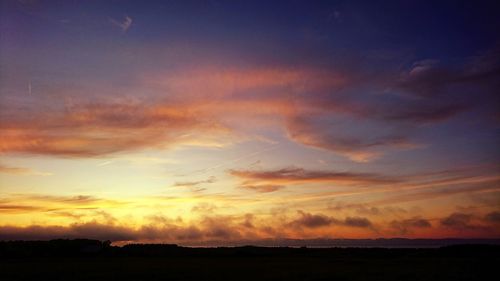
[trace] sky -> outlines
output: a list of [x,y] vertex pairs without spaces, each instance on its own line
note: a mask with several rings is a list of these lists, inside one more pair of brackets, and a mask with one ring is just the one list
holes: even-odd
[[89,238],[125,242],[156,242],[184,244],[272,239],[361,238],[500,238],[500,30],[499,4],[491,1],[77,1],[0,0],[0,240],[22,239]]

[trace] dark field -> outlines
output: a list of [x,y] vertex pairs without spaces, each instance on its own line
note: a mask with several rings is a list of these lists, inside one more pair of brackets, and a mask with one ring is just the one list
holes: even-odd
[[[227,248],[185,248],[173,246],[138,245],[121,248],[108,246],[98,250],[90,248],[79,251],[56,248],[49,253],[38,250],[32,252],[20,251],[24,247],[15,247],[15,251],[4,247],[0,261],[0,280],[442,280],[494,280],[500,260],[499,247],[475,245],[450,246],[437,249],[380,249],[346,248],[315,249],[295,248],[265,248],[249,247]],[[16,257],[6,257],[15,253]]]
[[208,257],[190,258],[186,257],[176,258],[136,258],[53,258],[23,259],[3,261],[0,266],[1,280],[493,280],[493,267],[498,264],[499,259],[491,260],[485,260],[470,258],[418,258],[406,257],[393,259],[373,258],[352,258],[262,257],[216,258]]

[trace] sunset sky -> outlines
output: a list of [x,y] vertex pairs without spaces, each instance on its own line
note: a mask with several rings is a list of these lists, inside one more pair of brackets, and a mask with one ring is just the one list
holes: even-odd
[[397,237],[420,238],[500,238],[500,19],[497,1],[74,1],[0,0],[0,240],[13,239],[92,238],[120,242],[163,242],[185,244],[207,241],[234,241],[267,239],[362,238]]

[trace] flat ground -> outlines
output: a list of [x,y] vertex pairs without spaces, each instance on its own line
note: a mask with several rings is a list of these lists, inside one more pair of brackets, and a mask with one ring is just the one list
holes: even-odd
[[0,259],[0,280],[159,280],[399,280],[454,280],[492,280],[496,274],[494,270],[500,263],[499,257],[437,257],[421,256],[414,257],[410,255],[402,257],[306,257],[302,256],[246,257],[91,257],[49,257]]

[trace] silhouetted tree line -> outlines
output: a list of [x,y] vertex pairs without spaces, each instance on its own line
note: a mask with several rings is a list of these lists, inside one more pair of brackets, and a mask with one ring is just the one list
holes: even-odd
[[256,247],[252,246],[234,247],[200,248],[183,247],[172,244],[129,244],[122,247],[112,246],[110,241],[103,241],[84,239],[67,240],[63,239],[46,241],[0,241],[0,258],[51,257],[170,257],[287,257],[327,257],[350,258],[354,257],[365,258],[390,258],[413,257],[495,257],[500,257],[500,245],[482,245],[478,244],[445,246],[440,248],[430,248],[424,249],[420,248],[309,248],[303,247],[299,248],[283,247]]
[[0,241],[0,258],[19,257],[34,257],[79,256],[93,256],[107,254],[111,252],[115,247],[111,246],[111,241],[104,241],[85,239],[55,239],[57,240],[43,241]]

